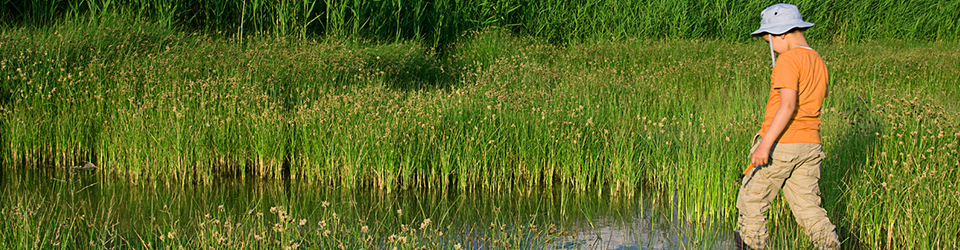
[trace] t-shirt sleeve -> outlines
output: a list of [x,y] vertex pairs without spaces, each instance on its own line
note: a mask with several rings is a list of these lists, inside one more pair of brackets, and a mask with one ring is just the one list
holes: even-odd
[[772,89],[776,89],[786,88],[799,91],[799,64],[792,55],[782,55],[776,62],[771,78]]

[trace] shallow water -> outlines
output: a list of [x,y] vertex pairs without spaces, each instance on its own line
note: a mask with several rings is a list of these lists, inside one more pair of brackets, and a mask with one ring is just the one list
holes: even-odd
[[[35,214],[28,220],[0,219],[6,230],[17,224],[59,225],[34,229],[72,235],[75,242],[84,242],[93,235],[105,246],[138,247],[148,242],[163,243],[164,235],[175,232],[178,238],[187,241],[203,241],[209,226],[249,224],[272,225],[257,220],[284,212],[298,230],[309,233],[315,227],[318,236],[322,230],[319,224],[340,221],[356,235],[370,235],[374,242],[387,242],[391,235],[404,235],[404,228],[421,228],[421,234],[430,231],[446,233],[436,236],[437,247],[448,248],[456,244],[468,249],[500,248],[504,246],[492,244],[492,239],[509,242],[511,248],[541,249],[546,248],[579,249],[725,249],[729,247],[729,227],[716,222],[692,223],[681,220],[669,195],[652,195],[657,191],[629,197],[593,192],[575,192],[561,187],[548,190],[476,191],[404,191],[388,193],[377,190],[348,190],[306,182],[224,178],[207,185],[172,184],[155,181],[140,181],[133,183],[125,179],[116,179],[97,172],[50,169],[44,171],[4,169],[0,182],[2,209],[8,214],[15,210],[31,210]],[[235,237],[260,237],[261,230],[253,229],[247,234],[239,234]],[[55,236],[36,241],[58,241]],[[6,233],[2,238],[15,238],[16,234]],[[361,226],[369,228],[360,233]]]

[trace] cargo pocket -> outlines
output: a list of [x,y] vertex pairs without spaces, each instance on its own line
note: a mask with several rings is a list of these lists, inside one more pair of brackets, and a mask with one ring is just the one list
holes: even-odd
[[770,167],[770,176],[773,178],[786,178],[790,176],[797,164],[798,155],[794,146],[792,145],[784,145],[779,143],[774,145],[770,157],[770,162],[767,167]]
[[753,205],[760,204],[759,202],[763,200],[770,192],[770,181],[768,178],[761,176],[754,176],[754,179],[752,179],[750,184],[744,187],[746,196],[745,199],[748,203],[752,203]]
[[799,155],[796,149],[793,145],[786,145],[775,143],[771,151],[771,161],[779,161],[779,163],[785,163],[794,162],[799,156]]
[[[807,175],[819,181],[821,178],[822,162],[826,157],[825,153],[821,150],[818,149],[817,158],[812,159],[811,161],[805,164],[810,166],[806,166],[807,170]],[[819,195],[819,191],[815,192]]]

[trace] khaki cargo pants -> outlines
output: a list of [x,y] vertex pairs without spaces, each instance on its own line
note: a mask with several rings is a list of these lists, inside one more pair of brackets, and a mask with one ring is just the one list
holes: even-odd
[[[766,213],[771,203],[781,189],[798,224],[805,229],[805,233],[817,249],[840,249],[839,242],[834,226],[827,217],[826,210],[820,207],[821,201],[818,183],[820,176],[820,163],[825,156],[821,149],[821,144],[813,143],[788,143],[786,144],[774,144],[771,151],[770,162],[766,165],[757,167],[745,176],[740,188],[737,200],[739,230],[744,243],[754,249],[764,249],[768,238]],[[753,140],[751,154],[759,144],[759,134]]]

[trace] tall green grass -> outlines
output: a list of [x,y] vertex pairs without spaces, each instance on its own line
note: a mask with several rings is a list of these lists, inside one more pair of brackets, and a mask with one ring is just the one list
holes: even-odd
[[[351,192],[295,182],[286,184],[270,181],[251,182],[227,177],[214,186],[168,185],[157,182],[128,183],[88,172],[48,171],[13,171],[3,177],[0,189],[0,241],[6,249],[88,249],[121,248],[127,249],[180,248],[190,249],[205,248],[255,249],[366,248],[431,249],[498,248],[508,246],[516,248],[554,248],[563,240],[575,241],[581,210],[597,210],[602,215],[608,215],[601,208],[627,212],[639,205],[631,202],[609,204],[596,196],[567,193],[542,192],[505,195],[512,198],[497,198],[491,195],[468,193],[447,194],[417,191],[398,196],[375,192]],[[625,218],[623,223],[632,223],[631,218]]]
[[[252,178],[293,178],[341,188],[472,190],[525,190],[545,186],[629,196],[651,189],[678,190],[674,200],[686,221],[699,223],[712,218],[734,219],[735,177],[744,166],[750,137],[758,130],[770,78],[765,44],[694,40],[597,39],[565,46],[555,46],[544,39],[515,37],[505,30],[469,32],[442,53],[418,42],[381,43],[355,39],[298,39],[270,34],[237,38],[174,31],[159,24],[118,18],[92,24],[82,21],[39,27],[0,29],[0,145],[4,167],[46,169],[92,162],[101,167],[100,173],[134,182],[156,179],[172,183],[212,183],[224,175]],[[937,198],[957,196],[957,146],[960,136],[957,80],[960,66],[953,42],[822,43],[811,39],[831,68],[831,96],[825,104],[823,134],[825,151],[830,157],[824,163],[823,191],[825,204],[849,246],[923,248],[947,248],[956,245],[957,200]],[[772,232],[783,242],[801,242],[799,228]],[[772,213],[775,222],[790,222],[788,210],[778,202]]]
[[[275,0],[176,0],[168,1],[146,0],[30,0],[0,2],[0,15],[8,25],[46,25],[66,20],[101,20],[116,15],[160,23],[164,27],[190,31],[221,32],[235,35],[269,33],[281,36],[311,37],[316,35],[353,36],[381,39],[385,41],[414,40],[433,46],[442,46],[454,41],[462,32],[492,27],[507,28],[518,34],[537,36],[553,43],[574,42],[600,38],[705,38],[729,41],[746,41],[748,33],[758,27],[760,10],[779,1],[765,0],[737,1],[638,1],[616,0],[609,1],[589,0],[565,1],[498,0],[484,1],[436,0],[394,1],[312,0],[297,1]],[[933,0],[911,1],[873,0],[869,1],[800,1],[792,3],[799,6],[806,20],[819,24],[807,34],[815,40],[847,41],[861,41],[887,38],[956,41],[960,36],[960,5],[955,1]]]

